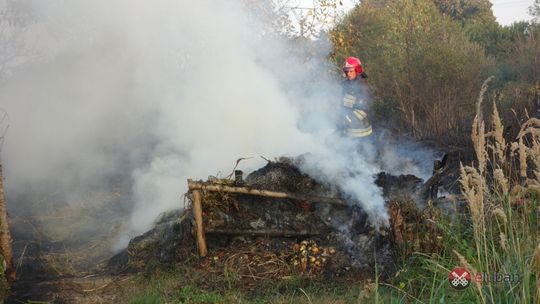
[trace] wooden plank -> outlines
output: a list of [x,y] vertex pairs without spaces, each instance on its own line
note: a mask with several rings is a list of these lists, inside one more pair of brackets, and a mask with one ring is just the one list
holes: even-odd
[[309,203],[324,203],[344,206],[348,205],[343,201],[336,198],[309,196],[301,194],[295,193],[281,192],[265,190],[256,189],[245,187],[238,187],[216,184],[198,182],[188,179],[188,186],[191,191],[198,190],[220,192],[224,192],[268,197],[286,199],[291,199],[308,202]]
[[205,257],[207,254],[207,249],[205,237],[204,226],[202,215],[202,199],[200,191],[196,190],[192,191],[194,201],[193,202],[193,211],[196,224],[196,234],[199,253],[200,257]]

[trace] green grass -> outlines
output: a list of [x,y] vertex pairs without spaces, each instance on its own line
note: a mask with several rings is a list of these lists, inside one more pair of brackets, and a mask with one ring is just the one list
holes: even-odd
[[[198,272],[184,265],[178,265],[177,267],[156,271],[149,275],[138,275],[132,287],[135,293],[128,292],[129,303],[135,304],[152,303],[211,303],[215,304],[240,303],[254,304],[273,303],[356,303],[360,290],[360,284],[334,284],[330,282],[314,282],[298,277],[292,277],[277,282],[267,281],[260,282],[255,289],[244,289],[238,286],[237,277],[232,273],[228,274],[219,286],[213,286],[211,291],[205,287],[206,282]],[[232,285],[226,284],[228,279]]]
[[[536,194],[526,194],[528,206],[516,208],[509,199],[496,202],[497,206],[501,206],[509,220],[504,227],[495,216],[486,215],[485,239],[487,246],[480,250],[480,257],[488,255],[490,259],[487,264],[479,258],[469,213],[456,215],[454,219],[441,220],[436,224],[442,235],[441,251],[437,253],[425,253],[415,252],[399,259],[398,271],[396,275],[383,281],[375,277],[373,283],[313,281],[300,277],[292,276],[285,280],[274,281],[266,280],[258,281],[254,289],[243,283],[242,278],[231,269],[226,269],[220,278],[208,276],[201,270],[196,272],[190,263],[163,268],[159,265],[153,265],[146,275],[138,275],[139,288],[136,294],[132,296],[130,303],[302,303],[480,303],[536,303],[536,281],[538,277],[531,266],[534,251],[540,240],[539,218],[540,208]],[[454,251],[458,252],[479,272],[490,274],[499,273],[519,274],[521,282],[507,283],[485,283],[477,289],[473,284],[464,290],[455,290],[449,285],[448,276],[451,269],[461,264]],[[505,250],[498,239],[501,232],[508,234],[508,245]],[[210,287],[207,282],[215,282]]]
[[161,303],[161,298],[159,294],[155,293],[145,293],[145,294],[138,296],[137,296],[133,299],[131,301],[132,304],[157,304]]
[[[540,241],[540,231],[538,223],[539,209],[538,199],[533,195],[528,202],[528,206],[523,208],[512,206],[508,200],[499,201],[504,207],[508,222],[504,225],[491,216],[485,216],[486,228],[481,241],[482,248],[477,252],[475,239],[471,223],[466,220],[467,215],[460,215],[455,221],[444,224],[439,227],[443,232],[443,250],[437,254],[414,253],[403,262],[397,275],[387,283],[380,283],[378,290],[383,303],[537,303],[538,299],[536,294],[537,290],[536,282],[539,276],[532,264],[532,258]],[[453,251],[460,253],[477,272],[492,276],[498,274],[513,274],[519,276],[520,280],[516,282],[485,282],[477,287],[472,283],[466,290],[456,290],[450,287],[447,277],[451,269],[460,265],[460,261]],[[508,245],[503,246],[500,240],[501,233],[505,233],[508,237]]]

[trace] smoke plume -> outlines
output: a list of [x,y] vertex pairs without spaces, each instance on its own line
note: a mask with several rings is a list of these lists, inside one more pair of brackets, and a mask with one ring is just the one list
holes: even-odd
[[[332,115],[328,111],[339,103],[340,84],[326,75],[329,64],[324,59],[330,47],[322,38],[316,51],[309,59],[291,51],[300,46],[263,32],[266,24],[258,24],[252,7],[241,2],[168,0],[144,1],[121,0],[101,1],[28,1],[2,4],[25,14],[24,46],[19,49],[16,63],[0,86],[0,106],[9,113],[10,127],[2,152],[8,195],[36,191],[61,193],[67,201],[97,187],[104,187],[116,177],[129,182],[133,206],[130,223],[121,234],[118,248],[125,246],[129,238],[146,231],[161,212],[183,206],[181,196],[187,190],[186,178],[204,179],[209,175],[228,175],[239,157],[255,157],[241,165],[246,172],[261,165],[260,155],[270,158],[286,155],[292,156],[307,153],[305,171],[328,181],[337,182],[365,209],[374,224],[386,224],[387,217],[380,191],[373,183],[373,174],[393,166],[389,162],[377,160],[381,155],[375,142],[358,143],[334,136]],[[387,152],[390,160],[403,157]],[[417,170],[415,165],[401,171]]]

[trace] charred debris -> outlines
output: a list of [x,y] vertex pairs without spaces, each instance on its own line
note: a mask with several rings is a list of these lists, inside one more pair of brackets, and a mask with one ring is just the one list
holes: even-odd
[[[109,269],[116,273],[144,270],[151,263],[176,263],[186,260],[196,261],[197,267],[204,267],[211,273],[220,273],[224,266],[236,268],[241,275],[254,281],[266,278],[277,279],[297,275],[312,278],[349,278],[359,279],[371,277],[376,271],[384,276],[394,274],[396,259],[413,251],[437,252],[440,235],[436,224],[444,211],[460,207],[460,195],[438,196],[440,185],[444,186],[446,192],[454,190],[457,177],[456,156],[446,155],[440,160],[435,161],[432,177],[425,181],[413,175],[395,176],[381,172],[375,178],[375,182],[381,189],[386,202],[390,220],[388,227],[373,227],[361,207],[349,199],[336,185],[321,183],[317,179],[300,172],[299,165],[303,158],[282,158],[269,162],[243,179],[239,171],[230,179],[210,178],[206,181],[188,181],[189,191],[186,196],[190,203],[188,208],[163,214],[152,230],[131,240],[129,247],[109,261]],[[438,204],[443,208],[433,208]]]

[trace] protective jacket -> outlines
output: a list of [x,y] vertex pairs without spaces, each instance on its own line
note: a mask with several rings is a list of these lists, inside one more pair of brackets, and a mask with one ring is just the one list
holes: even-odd
[[368,96],[367,90],[362,79],[367,77],[364,72],[361,75],[353,80],[345,80],[342,85],[343,90],[342,93],[341,116],[340,120],[341,120],[339,128],[341,132],[351,137],[362,137],[370,135],[372,132],[372,128],[368,118],[368,105],[366,101]]

